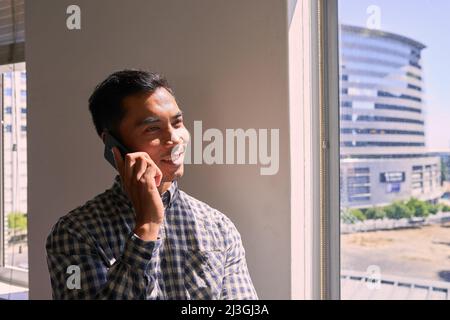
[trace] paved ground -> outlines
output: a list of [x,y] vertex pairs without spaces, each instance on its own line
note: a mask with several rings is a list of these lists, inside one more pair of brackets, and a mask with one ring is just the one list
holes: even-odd
[[28,288],[12,285],[11,284],[0,281],[0,299],[5,299],[12,300],[21,299],[25,297],[28,297]]
[[381,273],[381,278],[383,278],[383,274],[400,276],[405,277],[444,281],[450,282],[450,226],[431,225],[419,228],[361,233],[341,235],[341,268],[345,270],[352,270],[365,272],[370,265],[375,265],[380,267]]
[[6,246],[5,255],[5,264],[10,265],[24,269],[28,269],[28,247],[26,242],[21,242],[19,243],[9,244]]

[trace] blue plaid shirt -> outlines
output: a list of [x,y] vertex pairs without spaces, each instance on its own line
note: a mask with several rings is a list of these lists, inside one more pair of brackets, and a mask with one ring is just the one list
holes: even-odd
[[165,216],[157,241],[144,241],[134,234],[135,215],[132,205],[122,187],[119,176],[116,176],[113,187],[60,218],[51,230],[46,242],[47,258],[54,299],[240,299],[258,299],[248,271],[244,250],[239,232],[229,218],[217,210],[179,190],[175,180],[162,197],[165,208]]

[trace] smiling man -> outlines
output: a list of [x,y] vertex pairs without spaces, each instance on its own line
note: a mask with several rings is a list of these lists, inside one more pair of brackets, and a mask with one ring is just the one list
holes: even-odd
[[183,122],[183,115],[167,82],[161,75],[142,71],[124,70],[113,74],[97,86],[89,100],[89,107],[97,133],[104,140],[108,133],[121,143],[129,152],[123,156],[117,148],[112,149],[118,174],[112,187],[59,219],[50,232],[46,242],[47,258],[54,299],[258,299],[247,268],[245,254],[240,235],[235,226],[224,214],[180,190],[176,182],[183,174],[184,153],[190,138]]

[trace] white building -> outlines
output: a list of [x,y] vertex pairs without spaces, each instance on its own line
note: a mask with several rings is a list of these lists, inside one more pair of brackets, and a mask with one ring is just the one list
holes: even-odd
[[440,158],[427,152],[425,144],[424,97],[424,86],[421,61],[421,51],[426,47],[417,41],[392,33],[358,27],[343,25],[341,29],[341,104],[340,108],[341,120],[341,208],[356,207],[363,208],[386,205],[398,200],[405,200],[413,196],[420,199],[434,201],[442,195],[440,173]]

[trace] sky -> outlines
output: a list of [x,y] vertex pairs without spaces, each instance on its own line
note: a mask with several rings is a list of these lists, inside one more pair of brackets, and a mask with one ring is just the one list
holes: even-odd
[[381,30],[403,35],[423,43],[427,46],[422,52],[422,63],[424,75],[424,83],[426,146],[431,149],[440,148],[450,148],[450,25],[450,0],[339,0],[339,19],[341,23],[365,27],[369,15],[366,11],[369,6],[374,5],[380,7],[381,17]]

